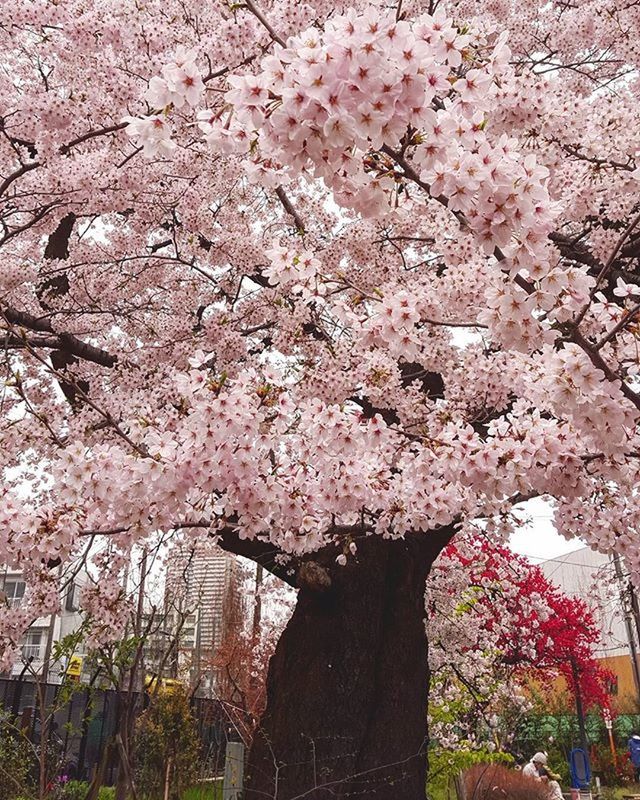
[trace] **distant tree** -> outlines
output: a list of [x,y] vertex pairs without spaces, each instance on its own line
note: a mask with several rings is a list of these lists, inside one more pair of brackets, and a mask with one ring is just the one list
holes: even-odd
[[428,630],[430,642],[432,736],[440,747],[487,747],[498,749],[508,744],[518,718],[533,705],[534,692],[562,691],[556,679],[562,677],[571,696],[580,695],[586,708],[610,706],[607,690],[610,673],[600,665],[593,653],[600,639],[600,631],[588,603],[582,599],[566,595],[546,578],[540,569],[505,547],[498,547],[480,536],[448,546],[434,566],[427,585]]
[[134,743],[135,761],[135,792],[144,798],[178,800],[184,790],[194,783],[197,777],[200,751],[200,742],[196,724],[190,708],[188,695],[184,689],[172,686],[171,690],[159,690],[153,697],[149,706],[140,717],[137,723]]

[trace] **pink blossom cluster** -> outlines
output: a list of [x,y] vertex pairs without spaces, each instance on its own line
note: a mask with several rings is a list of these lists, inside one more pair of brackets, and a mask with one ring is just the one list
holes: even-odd
[[54,606],[48,563],[72,564],[95,541],[108,542],[109,559],[96,559],[85,605],[93,617],[115,630],[126,561],[135,547],[183,526],[206,539],[230,525],[241,537],[268,539],[284,561],[332,543],[348,569],[357,557],[334,527],[364,525],[369,535],[396,537],[483,518],[486,534],[502,541],[518,523],[508,512],[521,497],[554,497],[559,529],[604,550],[624,552],[635,575],[640,575],[636,529],[640,406],[638,343],[638,165],[640,117],[637,40],[620,34],[640,24],[638,8],[613,0],[603,16],[592,1],[581,5],[465,1],[432,13],[424,0],[385,10],[368,2],[303,4],[279,0],[233,6],[164,0],[131,5],[105,0],[98,15],[81,0],[53,4],[19,0],[0,6],[0,28],[7,39],[7,68],[0,76],[0,328],[2,339],[0,560],[26,572],[29,614],[3,608],[1,626],[13,644],[32,616]]
[[271,265],[264,271],[271,284],[279,284],[283,286],[305,283],[313,280],[321,270],[321,262],[311,253],[304,251],[300,251],[282,246],[275,242],[273,247],[265,252]]
[[145,157],[150,158],[170,155],[175,148],[175,144],[171,139],[171,129],[166,119],[162,115],[156,114],[139,118],[129,116],[122,119],[127,123],[127,132],[142,150]]
[[148,88],[144,95],[151,108],[159,110],[155,114],[138,118],[130,116],[122,118],[127,124],[127,133],[143,150],[144,156],[148,158],[167,156],[174,150],[176,145],[171,139],[171,129],[163,112],[170,107],[180,109],[185,106],[196,107],[200,102],[204,89],[202,77],[196,64],[197,50],[179,46],[172,61],[162,67],[161,73],[162,77],[154,76],[149,82]]
[[[581,272],[553,270],[553,253],[546,240],[559,210],[549,199],[546,183],[550,172],[533,154],[521,155],[517,141],[506,134],[494,135],[490,118],[499,82],[510,77],[505,35],[490,44],[478,33],[463,33],[442,13],[418,17],[412,24],[369,10],[361,15],[354,12],[333,19],[321,33],[313,28],[289,40],[286,47],[262,59],[260,72],[229,76],[225,107],[214,113],[202,112],[200,123],[210,145],[221,152],[249,154],[245,164],[252,181],[263,179],[264,185],[277,186],[300,174],[322,178],[339,204],[370,216],[382,213],[389,204],[413,211],[415,190],[406,179],[414,173],[420,186],[455,212],[473,232],[487,254],[497,254],[500,270],[527,275],[541,288],[528,302],[514,308],[499,306],[485,317],[494,335],[505,338],[507,346],[532,347],[547,337],[533,311],[551,311],[559,299],[538,282],[554,272],[566,287],[562,295],[562,314],[575,312],[590,285]],[[413,173],[408,173],[391,154],[400,146]],[[508,302],[518,296],[508,290]],[[549,319],[561,316],[555,308]]]
[[151,107],[157,109],[163,109],[171,105],[178,109],[182,108],[186,104],[194,108],[199,104],[204,90],[204,86],[200,72],[196,64],[197,51],[179,46],[176,50],[173,61],[162,67],[161,73],[162,77],[155,76],[150,81],[145,97]]
[[88,623],[86,638],[86,644],[89,649],[97,648],[118,639],[123,636],[129,615],[131,599],[125,596],[118,572],[111,563],[108,568],[110,574],[105,574],[106,569],[102,569],[100,580],[83,588],[80,599],[84,615]]
[[564,416],[580,435],[586,447],[596,452],[611,454],[623,452],[635,438],[635,430],[638,418],[637,409],[625,398],[616,382],[607,378],[602,370],[596,367],[580,347],[574,344],[567,344],[558,353],[545,348],[539,356],[532,373],[540,375],[542,369],[547,379],[543,382],[531,385],[530,396],[537,402]]
[[261,60],[261,72],[228,77],[231,90],[224,96],[230,110],[205,122],[208,142],[226,152],[258,152],[251,164],[276,165],[280,181],[288,175],[310,172],[325,181],[340,204],[373,216],[392,198],[397,198],[403,175],[388,156],[388,149],[408,144],[412,163],[434,197],[444,197],[452,210],[468,215],[470,225],[489,252],[509,244],[514,234],[518,234],[517,267],[525,267],[531,260],[529,253],[549,229],[553,217],[544,184],[548,171],[530,154],[520,165],[514,143],[506,136],[493,143],[486,135],[487,116],[496,92],[495,81],[504,71],[510,54],[503,35],[490,46],[477,35],[462,32],[441,11],[406,23],[370,8],[364,14],[353,12],[333,18],[322,33],[312,28],[289,40],[285,48]]

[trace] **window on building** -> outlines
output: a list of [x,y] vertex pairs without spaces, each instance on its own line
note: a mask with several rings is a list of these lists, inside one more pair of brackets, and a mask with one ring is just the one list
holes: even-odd
[[24,596],[25,590],[25,582],[21,580],[6,580],[4,584],[3,590],[7,598],[7,602],[11,607],[15,607],[19,606]]
[[618,695],[618,680],[617,676],[611,676],[606,682],[606,690],[609,695]]
[[42,631],[35,630],[26,632],[23,642],[22,649],[22,654],[23,658],[27,659],[31,658],[35,660],[39,660],[40,656],[42,640]]
[[72,583],[67,592],[65,602],[65,610],[71,612],[77,611],[79,607],[79,587],[74,583]]

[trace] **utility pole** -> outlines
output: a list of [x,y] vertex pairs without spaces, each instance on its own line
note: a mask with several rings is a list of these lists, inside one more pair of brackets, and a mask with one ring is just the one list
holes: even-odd
[[579,679],[579,672],[575,658],[572,656],[570,657],[575,694],[576,709],[580,736],[581,747],[588,756],[588,745],[586,732],[584,711],[581,691]]
[[[633,605],[634,599],[637,607],[637,599],[634,594],[630,596],[629,587],[625,582],[620,557],[618,554],[613,554],[613,560],[616,576],[618,583],[624,618],[626,632],[630,650],[633,674],[637,701],[640,701],[640,673],[638,662],[636,643],[632,622],[633,612]],[[635,617],[636,629],[636,634],[640,635],[637,630],[640,626],[638,616]]]
[[[145,587],[147,575],[147,561],[148,555],[146,547],[143,548],[140,564],[140,572],[136,614],[134,622],[134,635],[139,638],[142,632],[143,624],[145,593]],[[132,668],[132,674],[131,687],[133,690],[137,689],[136,671],[141,672],[141,676],[140,692],[144,691],[145,678],[144,659],[144,648],[141,642],[139,642],[139,659],[135,661]]]
[[[55,635],[56,621],[59,615],[55,612],[52,612],[49,618],[45,648],[42,667],[40,675],[41,680],[45,687],[46,693],[46,684],[49,676],[51,659]],[[62,573],[62,568],[60,565],[56,570],[56,578],[59,579]]]
[[629,594],[631,607],[631,612],[634,620],[635,630],[638,642],[640,642],[640,603],[633,583],[630,579],[627,585],[627,589]]
[[42,668],[40,676],[46,691],[46,684],[48,679],[50,668],[50,664],[54,640],[57,615],[56,613],[51,613],[49,619],[47,630],[47,635],[43,660]]

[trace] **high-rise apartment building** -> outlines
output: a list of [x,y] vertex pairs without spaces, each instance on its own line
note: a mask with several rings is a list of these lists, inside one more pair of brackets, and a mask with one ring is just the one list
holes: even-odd
[[189,677],[192,687],[200,687],[203,692],[214,694],[221,679],[215,666],[217,650],[229,634],[242,628],[243,614],[241,591],[241,567],[236,557],[206,542],[188,542],[173,546],[169,556],[166,575],[164,612],[167,634],[174,637],[176,654],[172,660],[176,677]]

